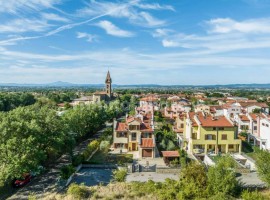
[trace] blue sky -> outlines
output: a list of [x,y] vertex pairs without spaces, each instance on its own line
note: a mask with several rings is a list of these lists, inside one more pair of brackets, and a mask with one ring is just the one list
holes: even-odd
[[158,1],[136,0],[123,1],[77,0],[1,0],[0,5],[0,83],[47,83],[57,81],[66,81],[74,83],[103,83],[109,68],[114,84],[165,84],[169,85],[180,84],[219,84],[242,83],[270,83],[270,0],[163,0]]

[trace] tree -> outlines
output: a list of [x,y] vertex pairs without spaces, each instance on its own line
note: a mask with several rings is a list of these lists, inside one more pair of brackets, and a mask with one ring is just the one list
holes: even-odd
[[178,199],[188,199],[203,198],[207,196],[206,190],[207,186],[207,175],[205,170],[203,166],[195,162],[191,162],[191,163],[186,166],[188,167],[182,168],[180,175],[179,188],[180,186],[181,190],[178,195]]
[[257,150],[255,151],[256,157],[256,165],[260,178],[270,186],[270,153],[266,151],[262,150]]
[[208,176],[208,185],[207,189],[209,194],[211,195],[215,195],[216,194],[221,193],[225,195],[231,195],[233,196],[238,194],[240,189],[240,184],[236,178],[235,173],[236,162],[229,156],[222,156],[218,161],[216,165],[209,168],[207,176]]

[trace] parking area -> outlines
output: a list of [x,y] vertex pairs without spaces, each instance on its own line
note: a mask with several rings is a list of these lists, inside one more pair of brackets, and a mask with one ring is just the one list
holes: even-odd
[[75,183],[79,184],[83,183],[87,186],[93,186],[101,184],[105,185],[109,184],[109,183],[112,178],[112,173],[113,169],[106,169],[88,168],[82,168],[74,177],[71,183]]
[[250,172],[252,173],[242,174],[238,177],[238,181],[239,180],[243,183],[245,187],[265,187],[266,185],[265,183],[261,181],[256,172]]

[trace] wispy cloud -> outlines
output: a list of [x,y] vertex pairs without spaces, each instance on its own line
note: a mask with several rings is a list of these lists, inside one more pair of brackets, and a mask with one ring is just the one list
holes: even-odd
[[79,38],[85,38],[87,42],[94,42],[92,41],[96,40],[97,36],[87,33],[83,32],[77,32],[77,38],[81,39]]
[[129,31],[123,30],[116,26],[112,23],[110,21],[104,20],[96,24],[96,25],[105,30],[107,34],[119,37],[133,37],[134,35],[133,33]]
[[30,32],[34,31],[35,32],[41,32],[47,30],[51,25],[48,24],[46,20],[32,19],[15,19],[4,24],[0,24],[0,32],[5,33],[3,32],[10,33],[17,33]]
[[209,25],[209,32],[214,33],[229,33],[233,32],[250,33],[270,33],[270,18],[265,18],[253,19],[241,21],[237,21],[230,18],[217,18],[206,22],[207,25]]
[[4,0],[0,1],[0,13],[6,13],[15,14],[29,12],[35,12],[45,8],[51,8],[56,4],[58,4],[62,1],[60,0],[26,0]]
[[70,22],[70,20],[66,18],[53,13],[42,13],[41,15],[43,19],[50,21],[54,21],[65,22]]
[[242,50],[255,49],[266,48],[270,48],[270,38],[268,32],[270,31],[269,27],[270,23],[270,20],[264,19],[252,19],[241,22],[231,19],[219,19],[213,19],[206,22],[207,26],[205,32],[201,34],[191,34],[180,33],[175,31],[163,29],[158,29],[153,32],[152,36],[159,39],[164,47],[173,48],[178,48],[176,47],[184,48],[190,50],[204,50],[208,52],[213,54]]
[[[156,18],[149,13],[144,10],[173,10],[173,7],[166,5],[162,6],[162,5],[156,3],[150,4],[144,4],[139,0],[133,0],[128,3],[116,2],[97,1],[91,0],[89,4],[87,4],[87,7],[79,10],[77,12],[79,16],[91,16],[106,12],[110,12],[109,16],[117,18],[127,18],[130,23],[135,24],[140,26],[149,27],[161,26],[165,24],[166,22],[165,20],[161,20]],[[143,10],[145,11],[140,11]]]

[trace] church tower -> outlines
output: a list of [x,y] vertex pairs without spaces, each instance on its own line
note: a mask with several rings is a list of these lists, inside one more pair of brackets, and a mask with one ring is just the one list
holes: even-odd
[[110,98],[111,100],[112,94],[112,87],[111,89],[112,80],[110,76],[110,72],[108,70],[105,82],[106,88],[106,94],[109,100]]

